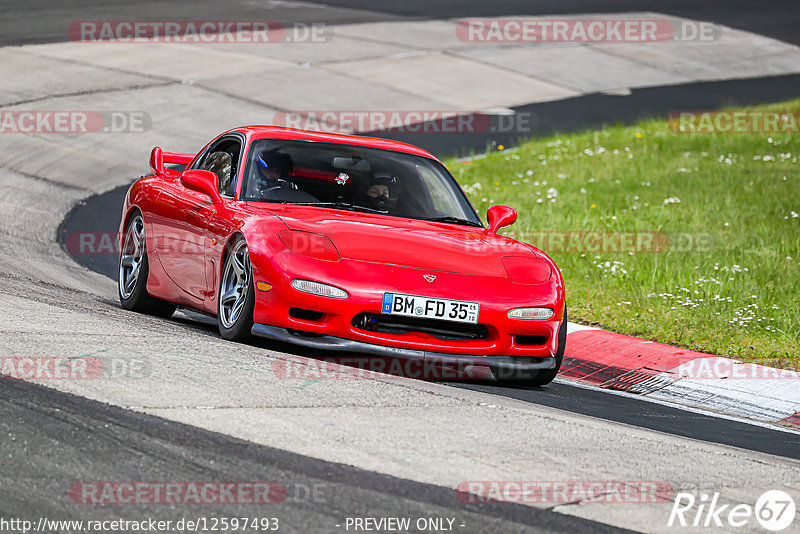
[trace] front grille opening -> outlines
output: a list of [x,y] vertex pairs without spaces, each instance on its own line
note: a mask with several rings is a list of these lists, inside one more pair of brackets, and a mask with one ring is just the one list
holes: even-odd
[[352,324],[357,328],[372,332],[396,334],[424,333],[443,340],[480,340],[488,338],[488,330],[485,325],[460,323],[433,319],[394,316],[380,314],[362,313],[353,318]]
[[532,335],[515,335],[515,343],[518,345],[535,345],[539,346],[547,344],[548,340],[548,336]]
[[321,320],[325,313],[318,311],[299,308],[289,308],[289,316],[298,319],[310,321],[317,321]]

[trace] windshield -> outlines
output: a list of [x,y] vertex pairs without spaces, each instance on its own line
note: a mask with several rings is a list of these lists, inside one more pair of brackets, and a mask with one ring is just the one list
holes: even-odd
[[378,213],[393,216],[481,226],[479,217],[451,175],[440,163],[428,158],[386,150],[334,143],[265,139],[254,141],[249,152],[241,198],[246,201],[271,202],[310,205],[346,210]]

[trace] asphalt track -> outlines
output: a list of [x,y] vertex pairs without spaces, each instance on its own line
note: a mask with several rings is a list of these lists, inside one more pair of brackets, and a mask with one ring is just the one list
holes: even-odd
[[[285,532],[337,531],[334,525],[348,516],[451,516],[463,521],[469,532],[598,532],[618,530],[547,510],[504,504],[471,508],[457,500],[453,491],[330,463],[239,440],[170,421],[115,408],[33,384],[5,380],[0,383],[0,426],[4,457],[0,488],[0,516],[66,517],[75,510],[65,497],[64,487],[77,480],[162,479],[290,480],[298,488],[320,483],[328,489],[326,501],[290,500],[279,512],[286,520]],[[404,2],[324,2],[328,7],[311,4],[303,11],[274,2],[274,20],[337,23],[438,17],[630,11],[652,10],[720,23],[798,43],[796,2],[763,1],[754,15],[749,2],[535,2]],[[533,390],[477,384],[458,386],[661,432],[791,458],[800,458],[798,435],[694,413],[618,395],[556,383],[546,388]],[[627,97],[598,95],[516,109],[535,113],[541,133],[572,130],[666,113],[671,110],[779,100],[800,95],[800,77],[783,77],[639,90]],[[240,19],[247,19],[251,2],[146,2],[80,2],[81,19],[152,19],[186,18],[191,12],[204,19],[227,19],[234,9]],[[75,6],[66,3],[5,1],[0,33],[3,45],[62,41],[64,18],[74,18]],[[72,212],[59,232],[61,240],[72,231],[115,231],[123,187],[89,200]],[[512,142],[505,138],[421,138],[405,139],[444,155],[483,150],[487,141]],[[113,277],[113,259],[106,257],[83,258],[89,268]],[[159,507],[159,519],[182,517],[193,510]],[[92,518],[116,518],[119,508],[92,508]],[[204,509],[204,515],[213,515],[214,509]]]
[[440,517],[453,519],[457,530],[469,532],[540,533],[615,532],[620,530],[602,524],[520,504],[463,503],[455,490],[418,483],[314,459],[95,402],[25,382],[5,380],[0,388],[0,432],[13,441],[4,445],[3,471],[0,475],[0,517],[24,518],[35,522],[41,517],[66,520],[74,517],[75,503],[70,501],[65,490],[77,481],[157,480],[259,482],[281,483],[286,489],[286,500],[267,504],[208,505],[199,510],[196,505],[135,505],[135,509],[120,503],[93,506],[88,520],[154,517],[162,521],[201,517],[266,517],[279,519],[280,532],[335,532],[350,517]]

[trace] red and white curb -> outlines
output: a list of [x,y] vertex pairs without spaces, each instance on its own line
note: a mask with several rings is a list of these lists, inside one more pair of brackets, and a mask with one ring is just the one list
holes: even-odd
[[800,428],[800,373],[753,364],[693,351],[572,323],[568,323],[567,347],[559,378],[597,387],[642,395],[654,399],[702,409],[720,414],[790,427]]

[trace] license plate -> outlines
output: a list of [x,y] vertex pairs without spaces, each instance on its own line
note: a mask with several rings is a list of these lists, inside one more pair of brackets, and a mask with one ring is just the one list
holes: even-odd
[[475,302],[462,301],[393,293],[384,293],[382,312],[388,314],[453,321],[474,324],[478,322],[479,310],[479,303]]

